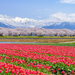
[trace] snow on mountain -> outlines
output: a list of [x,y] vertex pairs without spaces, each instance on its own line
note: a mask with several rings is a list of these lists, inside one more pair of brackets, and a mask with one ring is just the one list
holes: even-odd
[[4,15],[0,15],[0,22],[1,22],[7,25],[12,25],[18,27],[27,27],[25,28],[30,27],[41,27],[45,25],[43,20],[37,20],[25,18],[20,18],[18,17],[12,18],[8,16]]
[[0,22],[0,27],[9,28],[15,28],[15,26],[9,25],[5,25],[5,24]]
[[75,22],[63,22],[59,24],[56,23],[52,25],[48,26],[44,26],[41,28],[50,29],[62,29],[67,28],[65,29],[75,30]]
[[[51,18],[43,20],[37,20],[25,18],[16,17],[12,17],[5,15],[0,15],[0,22],[4,23],[6,25],[11,25],[17,27],[22,27],[26,28],[31,27],[37,27],[41,28],[43,26],[47,26],[51,25],[55,23],[55,20]],[[54,22],[53,23],[53,21],[54,21]]]
[[4,27],[9,27],[13,28],[20,27],[24,28],[35,27],[43,28],[47,28],[50,29],[48,28],[52,29],[50,28],[55,29],[60,29],[65,28],[69,29],[67,28],[71,29],[75,29],[75,15],[74,17],[75,14],[67,14],[59,12],[59,13],[52,14],[50,17],[50,18],[42,20],[37,20],[25,18],[16,17],[12,17],[5,15],[0,15],[0,26],[1,28],[2,24],[7,25]]

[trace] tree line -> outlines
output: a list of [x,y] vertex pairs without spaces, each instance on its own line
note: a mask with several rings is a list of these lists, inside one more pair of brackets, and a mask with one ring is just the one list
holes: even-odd
[[10,28],[6,28],[0,27],[0,36],[75,36],[75,30],[65,29],[51,29],[37,28],[16,28],[14,29]]

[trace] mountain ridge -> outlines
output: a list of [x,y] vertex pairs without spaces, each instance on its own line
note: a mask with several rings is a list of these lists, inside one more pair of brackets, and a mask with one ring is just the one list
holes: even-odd
[[16,28],[16,27],[11,25],[7,25],[1,22],[0,23],[0,27],[9,28]]
[[67,28],[65,29],[75,30],[75,22],[62,22],[62,23],[58,25],[58,24],[55,23],[55,24],[48,26],[44,26],[41,28],[50,29],[62,29]]
[[[35,25],[34,23],[32,25],[31,22],[27,25],[26,21],[25,24],[23,23],[24,25],[21,26],[13,26],[14,25],[4,24],[4,23],[0,22],[0,27],[4,27],[4,28],[18,28],[18,27],[22,27],[22,28],[29,28],[29,27],[32,27],[35,28],[38,27],[38,28],[45,28],[45,29],[63,29],[66,28],[66,29],[75,30],[75,22],[63,22],[61,23],[61,22],[56,22],[55,24],[54,22],[48,22],[48,23],[45,23],[45,25],[44,26],[40,24],[40,25]],[[41,25],[41,27],[40,26]],[[26,25],[27,25],[27,26]]]

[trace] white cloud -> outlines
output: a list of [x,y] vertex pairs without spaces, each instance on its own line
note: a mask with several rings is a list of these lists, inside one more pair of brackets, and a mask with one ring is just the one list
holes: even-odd
[[75,17],[75,13],[71,13],[73,14],[69,14],[69,16],[74,17]]
[[75,13],[71,14],[61,13],[63,12],[60,12],[50,15],[50,18],[46,20],[48,20],[52,22],[75,22]]
[[75,0],[60,0],[61,3],[70,3],[75,4]]

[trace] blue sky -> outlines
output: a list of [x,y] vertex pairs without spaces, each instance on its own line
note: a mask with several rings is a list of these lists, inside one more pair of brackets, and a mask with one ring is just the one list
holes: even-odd
[[0,0],[0,15],[5,15],[13,17],[27,18],[31,19],[40,20],[46,19],[50,17],[50,15],[61,12],[62,13],[68,14],[72,14],[75,13],[75,0]]

